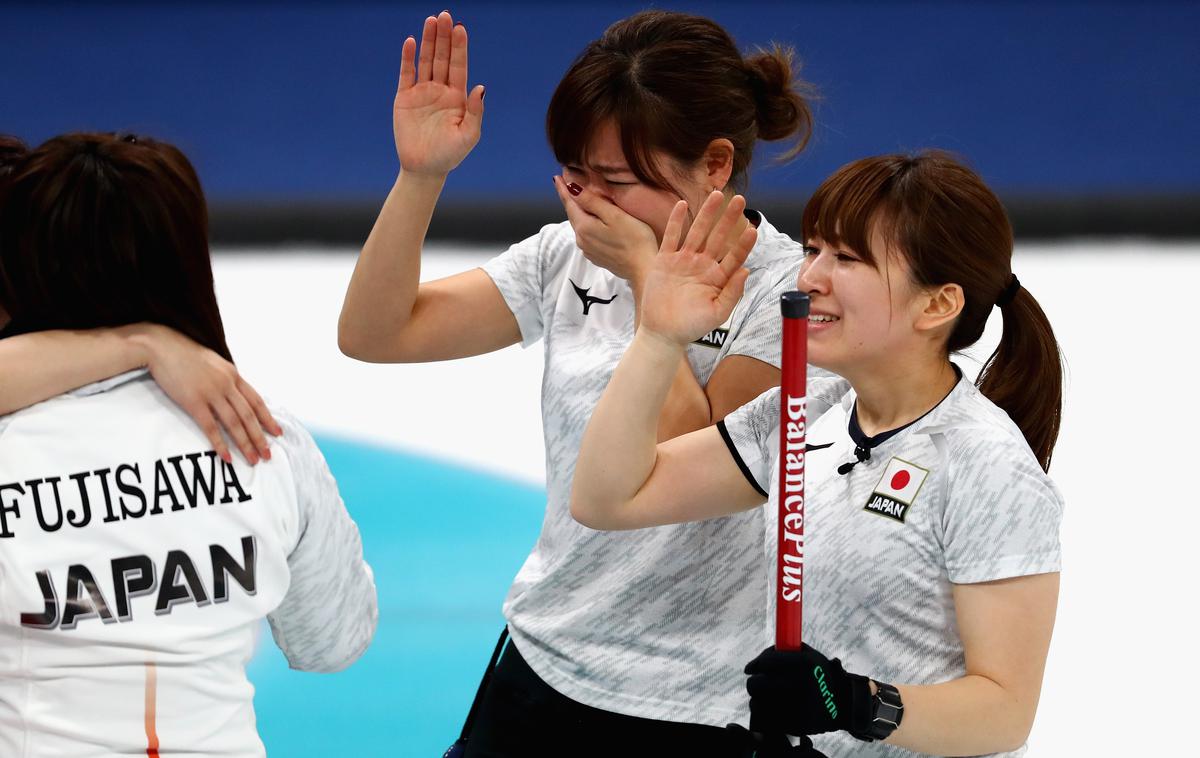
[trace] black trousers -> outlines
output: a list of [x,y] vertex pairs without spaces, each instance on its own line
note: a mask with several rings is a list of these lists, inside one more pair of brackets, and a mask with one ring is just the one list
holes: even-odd
[[626,758],[692,756],[719,758],[742,758],[753,753],[738,735],[720,727],[645,719],[602,710],[574,701],[551,688],[533,671],[510,641],[499,661],[482,699],[467,743],[466,758],[486,758],[599,757]]

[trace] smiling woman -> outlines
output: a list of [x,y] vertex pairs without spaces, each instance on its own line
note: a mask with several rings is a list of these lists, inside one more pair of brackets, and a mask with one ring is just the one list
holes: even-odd
[[750,235],[745,292],[726,318],[692,343],[674,364],[672,389],[653,426],[664,440],[706,426],[779,381],[778,297],[793,286],[802,250],[736,195],[758,139],[795,139],[793,154],[803,148],[812,120],[790,51],[778,47],[744,57],[722,27],[697,15],[652,11],[621,19],[585,48],[566,73],[547,110],[547,134],[564,173],[553,181],[569,221],[552,224],[477,269],[439,280],[420,282],[420,248],[447,174],[463,160],[479,138],[484,109],[482,86],[467,87],[467,30],[447,13],[426,19],[420,44],[412,36],[404,42],[392,123],[401,170],[356,264],[339,322],[339,344],[350,357],[379,362],[432,361],[480,354],[512,345],[544,342],[543,414],[549,495],[541,537],[512,586],[504,610],[512,640],[475,707],[466,755],[559,755],[564,745],[588,743],[596,753],[743,755],[750,747],[725,724],[748,719],[740,672],[743,651],[759,649],[771,635],[762,601],[768,568],[756,556],[760,537],[755,517],[737,517],[707,526],[666,529],[650,537],[604,534],[581,528],[568,515],[569,485],[582,429],[642,315],[642,288],[675,204],[683,198],[695,213],[705,201],[727,210],[729,238]]
[[[821,185],[803,214],[808,254],[797,285],[812,298],[808,360],[845,378],[810,381],[805,469],[805,644],[800,651],[766,650],[745,667],[753,730],[815,737],[815,748],[831,756],[1021,754],[1035,715],[1057,602],[1062,499],[1045,472],[1057,434],[1062,369],[1056,340],[1040,307],[1011,274],[1012,232],[1002,206],[977,175],[945,153],[870,157],[845,166]],[[571,513],[590,527],[617,530],[716,519],[778,502],[780,390],[776,387],[706,429],[658,443],[652,422],[672,381],[671,369],[688,342],[725,317],[732,291],[740,289],[739,249],[720,259],[722,232],[714,208],[705,208],[685,239],[679,213],[647,279],[642,325],[590,418],[574,474]],[[1002,342],[974,386],[950,360],[950,353],[976,342],[994,306],[1003,314]]]

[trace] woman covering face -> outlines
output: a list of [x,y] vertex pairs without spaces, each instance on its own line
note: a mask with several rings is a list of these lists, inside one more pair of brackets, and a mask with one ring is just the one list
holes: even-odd
[[[803,213],[807,255],[796,286],[811,296],[807,357],[814,364],[843,377],[810,380],[805,478],[804,649],[795,653],[768,648],[745,667],[753,731],[808,736],[828,756],[1021,755],[1036,709],[1057,602],[1062,499],[1046,473],[1058,432],[1062,379],[1059,349],[1039,304],[1011,273],[1012,232],[1002,205],[977,176],[945,153],[867,158],[843,167],[820,186]],[[640,328],[591,417],[575,472],[571,511],[583,524],[600,529],[629,529],[727,517],[769,503],[759,544],[774,544],[779,466],[780,389],[773,388],[711,427],[661,442],[652,422],[668,394],[674,365],[690,340],[724,318],[741,291],[752,235],[739,236],[716,204],[706,206],[685,237],[682,203],[672,218],[646,284]],[[950,355],[977,342],[994,307],[1004,319],[1000,344],[973,385],[951,361]],[[776,565],[771,551],[757,559]]]
[[746,656],[770,640],[770,618],[762,601],[767,579],[755,514],[637,534],[610,534],[581,527],[568,514],[570,482],[584,426],[644,313],[646,282],[675,204],[683,199],[694,212],[707,200],[729,210],[735,229],[755,232],[744,293],[723,319],[689,341],[673,363],[670,391],[650,422],[658,440],[704,428],[779,381],[778,296],[793,287],[802,249],[736,196],[758,139],[793,139],[793,154],[802,147],[810,127],[810,114],[786,48],[743,57],[727,33],[708,19],[677,13],[645,12],[618,22],[583,50],[561,81],[547,110],[547,137],[563,171],[552,180],[569,220],[548,225],[479,268],[436,281],[420,282],[420,254],[425,232],[446,177],[468,154],[479,138],[485,110],[483,85],[468,87],[468,31],[447,13],[427,19],[420,39],[405,40],[393,121],[401,170],[357,263],[341,315],[338,341],[348,355],[372,362],[441,361],[539,341],[546,357],[542,393],[549,498],[541,535],[503,603],[511,640],[477,705],[467,755],[646,754],[741,755],[746,747],[724,725],[748,719],[740,672]]

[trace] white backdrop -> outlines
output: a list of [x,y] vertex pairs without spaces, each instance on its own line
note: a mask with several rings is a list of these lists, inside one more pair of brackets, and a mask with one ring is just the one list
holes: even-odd
[[[1046,310],[1058,334],[1069,368],[1063,427],[1051,472],[1068,501],[1062,537],[1065,558],[1058,618],[1038,718],[1030,743],[1030,756],[1195,755],[1190,706],[1198,677],[1193,583],[1200,532],[1200,494],[1190,484],[1187,440],[1200,421],[1194,396],[1200,365],[1196,350],[1196,291],[1200,278],[1200,245],[1077,242],[1052,246],[1024,246],[1018,250],[1013,269]],[[214,262],[218,293],[232,351],[244,375],[274,401],[289,407],[315,429],[389,445],[528,481],[544,482],[539,400],[541,344],[450,363],[401,366],[366,365],[343,357],[335,346],[337,317],[355,252],[293,249],[282,252],[217,251]],[[436,278],[480,264],[491,252],[438,248],[427,251],[423,278]],[[998,317],[993,320],[980,350],[986,356],[998,333]],[[978,371],[978,363],[962,362],[968,372]]]

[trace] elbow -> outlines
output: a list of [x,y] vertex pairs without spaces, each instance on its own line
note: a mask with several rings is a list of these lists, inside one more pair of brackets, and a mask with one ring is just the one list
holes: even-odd
[[593,529],[601,529],[604,527],[597,525],[594,515],[579,496],[573,490],[570,502],[570,512],[573,519],[578,523],[586,527]]
[[365,355],[364,346],[359,336],[354,329],[347,324],[343,313],[343,317],[339,320],[337,336],[338,347],[341,353],[347,357],[359,360],[366,360]]
[[583,526],[595,530],[613,530],[622,528],[611,518],[604,515],[611,510],[598,505],[594,499],[585,499],[573,490],[570,502],[570,512],[573,519]]
[[1032,731],[1036,709],[1027,712],[1019,714],[1014,723],[1009,731],[1008,739],[1002,750],[1006,752],[1014,751],[1018,750],[1027,743],[1029,737]]
[[1008,701],[998,705],[992,721],[998,728],[994,734],[995,742],[987,747],[986,752],[1008,752],[1020,750],[1027,742],[1034,723],[1037,707],[1037,695],[1033,696],[1032,700],[1025,699],[1029,696],[1007,691]]
[[339,321],[337,342],[340,352],[347,357],[367,363],[409,363],[430,360],[430,352],[427,347],[420,344],[415,344],[404,331],[393,333],[368,332],[362,329],[346,325],[343,321]]
[[379,353],[372,341],[369,337],[354,329],[339,322],[338,335],[338,347],[341,353],[347,357],[360,361],[370,363],[376,363],[387,362]]

